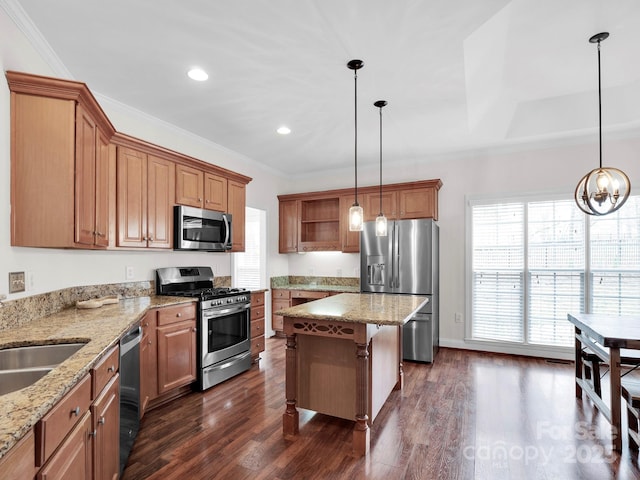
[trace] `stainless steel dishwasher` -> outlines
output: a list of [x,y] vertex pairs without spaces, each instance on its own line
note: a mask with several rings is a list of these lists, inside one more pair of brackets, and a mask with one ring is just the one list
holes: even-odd
[[139,427],[140,389],[140,344],[142,336],[142,330],[139,323],[120,339],[120,474],[122,474],[135,440]]

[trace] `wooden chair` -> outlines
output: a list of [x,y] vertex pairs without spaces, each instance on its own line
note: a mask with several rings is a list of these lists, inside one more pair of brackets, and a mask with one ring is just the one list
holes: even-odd
[[[589,351],[582,351],[582,357],[584,369],[584,378],[592,384],[594,390],[600,398],[601,396],[601,378],[600,367],[603,363],[602,359],[594,353]],[[640,350],[626,349],[621,349],[621,353],[620,362],[622,366],[636,368],[640,366]]]
[[622,378],[621,388],[622,396],[626,403],[627,417],[627,431],[629,442],[629,447],[635,451],[639,450],[640,442],[639,426],[640,422],[640,379],[634,378]]
[[602,362],[601,358],[595,354],[587,351],[582,351],[582,358],[584,369],[584,378],[591,383],[594,390],[599,397],[602,397],[601,392],[601,386],[600,365]]

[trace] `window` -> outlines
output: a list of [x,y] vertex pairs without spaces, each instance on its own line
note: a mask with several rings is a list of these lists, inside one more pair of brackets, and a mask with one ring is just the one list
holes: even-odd
[[234,253],[233,258],[233,285],[246,288],[250,290],[256,290],[265,288],[266,282],[266,212],[262,210],[246,207],[245,220],[245,252]]
[[544,200],[533,199],[498,202],[471,202],[471,336],[475,339],[536,345],[571,346],[573,341],[573,329],[567,320],[567,313],[586,311],[619,315],[637,313],[640,309],[640,197],[631,197],[620,211],[604,217],[590,217],[580,212],[572,199]]

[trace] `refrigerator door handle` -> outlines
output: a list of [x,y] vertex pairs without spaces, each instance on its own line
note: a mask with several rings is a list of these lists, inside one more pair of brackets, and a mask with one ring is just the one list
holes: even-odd
[[400,258],[399,245],[400,241],[399,234],[399,225],[396,223],[394,223],[393,232],[394,232],[392,242],[393,240],[393,257],[392,261],[393,269],[393,288],[399,288],[399,268]]

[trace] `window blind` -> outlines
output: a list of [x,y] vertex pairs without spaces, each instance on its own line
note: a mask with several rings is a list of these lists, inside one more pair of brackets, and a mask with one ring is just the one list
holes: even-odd
[[252,290],[263,288],[262,283],[264,264],[264,260],[262,256],[263,231],[261,210],[259,210],[247,207],[245,213],[245,251],[234,254],[234,285],[243,287]]
[[572,200],[538,200],[534,198],[519,202],[500,202],[471,205],[472,248],[471,273],[472,304],[471,309],[471,336],[477,339],[557,346],[572,346],[574,330],[566,319],[569,312],[590,312],[617,315],[638,314],[640,310],[640,196],[633,196],[616,213],[601,217],[592,217],[582,214]]

